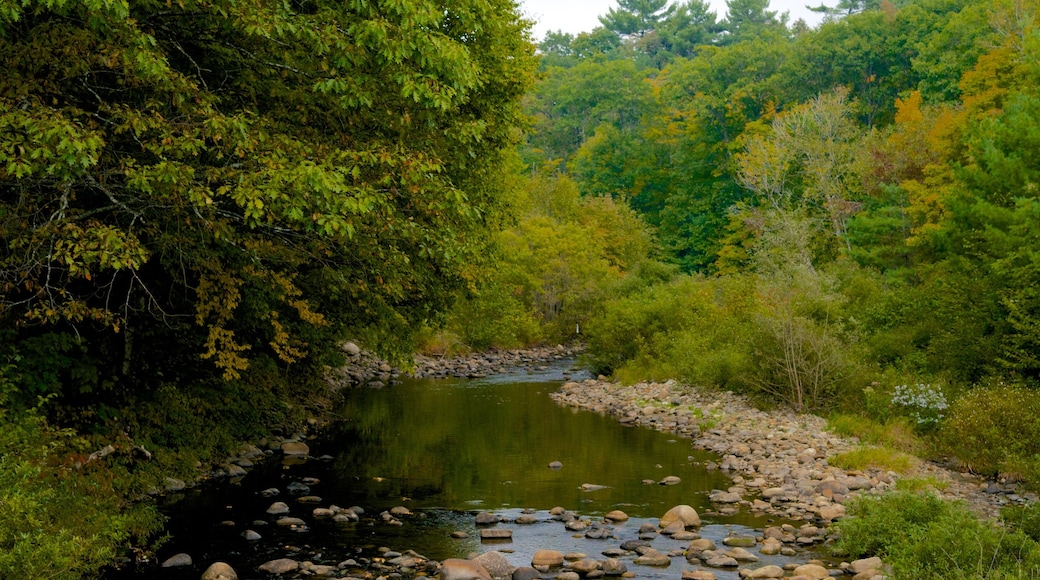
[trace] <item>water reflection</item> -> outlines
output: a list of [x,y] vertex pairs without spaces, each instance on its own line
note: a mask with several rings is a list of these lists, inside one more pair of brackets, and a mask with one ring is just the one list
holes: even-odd
[[[619,539],[635,539],[640,523],[653,522],[675,504],[690,504],[702,513],[710,510],[707,493],[730,486],[727,476],[702,467],[712,456],[692,448],[691,440],[640,428],[623,427],[612,417],[557,406],[548,395],[561,385],[566,365],[558,364],[535,373],[476,380],[419,380],[381,389],[354,390],[337,411],[339,421],[310,446],[314,459],[298,465],[281,465],[275,457],[259,466],[238,484],[225,484],[173,497],[167,505],[172,539],[159,556],[163,558],[183,550],[195,557],[196,569],[155,571],[125,577],[195,578],[213,560],[227,561],[251,578],[260,562],[279,557],[333,564],[384,545],[399,551],[413,549],[433,559],[464,556],[473,551],[505,549],[514,565],[526,565],[537,548],[587,552],[594,557],[602,550],[619,545],[620,541],[577,538],[549,518],[547,510],[560,505],[582,516],[597,517],[619,508],[634,518],[614,531]],[[309,517],[314,505],[300,504],[286,490],[289,483],[316,478],[308,494],[320,496],[320,505],[362,506],[370,517],[395,506],[405,506],[415,514],[396,527],[374,519],[346,525]],[[507,524],[515,532],[512,542],[481,546],[472,517],[478,511],[491,511],[514,519],[524,508],[532,508],[540,523],[526,526]],[[291,515],[308,520],[305,532],[276,527],[265,511],[271,501],[259,493],[272,486],[283,490],[278,499],[290,503]],[[701,535],[719,540],[728,532],[766,524],[766,520],[745,514],[724,518],[706,517]],[[639,577],[677,577],[685,561],[679,557],[666,569],[638,568]],[[681,549],[686,543],[663,538],[654,542],[659,550]],[[264,536],[261,542],[246,543],[240,535],[248,527]],[[669,486],[653,484],[667,476],[678,476],[682,482]],[[450,539],[451,531],[469,531],[469,540]],[[604,486],[593,491],[582,491],[583,483]],[[559,470],[547,467],[553,460],[563,463]]]

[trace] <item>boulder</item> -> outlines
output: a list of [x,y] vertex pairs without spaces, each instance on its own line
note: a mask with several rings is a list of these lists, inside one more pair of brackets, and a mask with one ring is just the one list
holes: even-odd
[[554,550],[543,550],[545,549],[536,551],[532,558],[532,566],[536,567],[543,566],[559,566],[563,564],[564,560],[564,553]]
[[715,568],[721,568],[736,567],[740,564],[734,558],[722,555],[717,555],[704,560],[704,565]]
[[496,528],[494,529],[484,529],[480,530],[480,536],[482,540],[510,540],[512,537],[512,530],[506,529]]
[[514,569],[511,575],[511,580],[538,580],[542,574],[539,571],[532,567],[528,566],[524,566]]
[[739,547],[735,547],[725,552],[724,554],[735,559],[740,562],[754,562],[759,561],[759,558],[746,549]]
[[685,524],[681,521],[674,521],[669,524],[660,531],[661,534],[664,535],[672,536],[677,533],[685,531]]
[[824,580],[829,578],[829,574],[826,568],[817,564],[806,564],[799,566],[793,571],[793,575],[798,576],[803,576],[815,580]]
[[602,566],[601,563],[592,559],[586,558],[571,563],[570,568],[574,571],[584,576],[596,570],[600,570]]
[[645,548],[637,558],[635,558],[634,563],[641,565],[652,566],[666,566],[670,565],[670,559],[668,555],[664,554],[653,548]]
[[440,576],[442,580],[492,580],[490,573],[479,563],[473,560],[455,559],[446,559],[441,563]]
[[627,571],[627,567],[624,562],[617,558],[608,558],[601,564],[601,569],[606,576],[623,576]]
[[682,580],[718,580],[715,574],[711,572],[702,570],[684,570],[681,575]]
[[267,508],[267,513],[271,515],[283,515],[289,513],[290,509],[286,503],[282,502],[274,502]]
[[237,574],[231,566],[223,562],[215,562],[208,567],[203,573],[200,580],[238,580]]
[[183,567],[192,566],[193,562],[191,556],[186,553],[179,553],[174,555],[162,562],[161,567],[164,568]]
[[761,554],[769,556],[779,554],[783,546],[780,540],[770,537],[765,539],[760,549]]
[[285,441],[281,443],[280,448],[283,454],[289,456],[305,456],[309,455],[309,446],[305,443],[297,441]]
[[851,562],[850,567],[853,572],[857,574],[871,570],[877,570],[881,569],[883,564],[881,558],[877,557],[873,557],[869,558],[861,559]]
[[299,569],[299,563],[291,559],[285,558],[272,560],[259,566],[259,570],[270,574],[277,575],[293,572]]
[[615,522],[624,522],[628,520],[629,516],[624,512],[620,510],[614,510],[607,513],[604,517],[607,521],[608,520]]
[[508,561],[503,554],[497,551],[490,551],[481,554],[471,560],[481,566],[495,579],[501,579],[510,578],[514,568]]
[[784,569],[775,565],[768,565],[749,571],[743,578],[754,579],[767,579],[784,578]]
[[676,521],[681,521],[684,527],[698,527],[702,524],[700,518],[696,511],[690,505],[681,505],[673,507],[669,510],[660,518],[659,527],[665,528],[670,524]]
[[479,526],[483,526],[494,525],[499,522],[499,517],[493,513],[485,512],[480,512],[475,517],[475,524]]

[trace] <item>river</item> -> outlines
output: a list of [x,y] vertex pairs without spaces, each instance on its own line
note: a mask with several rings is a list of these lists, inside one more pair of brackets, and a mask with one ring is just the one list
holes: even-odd
[[[565,361],[535,370],[481,379],[411,380],[380,389],[359,389],[349,392],[329,428],[310,441],[311,459],[291,461],[273,455],[237,481],[215,483],[164,497],[159,505],[168,518],[169,539],[159,551],[159,561],[182,551],[192,556],[193,567],[158,569],[152,566],[111,576],[115,578],[196,579],[212,561],[232,564],[241,578],[266,578],[256,567],[278,557],[325,564],[379,556],[378,549],[411,550],[438,561],[493,549],[502,551],[513,566],[529,565],[537,549],[585,553],[596,559],[604,549],[618,547],[623,540],[636,539],[640,524],[654,523],[673,505],[689,504],[702,514],[701,536],[720,541],[729,534],[755,535],[755,530],[781,522],[743,512],[728,516],[713,514],[707,493],[732,485],[725,474],[706,469],[705,463],[718,457],[693,448],[690,440],[646,429],[621,426],[613,417],[558,406],[548,397],[568,377],[581,378],[581,371],[571,371]],[[559,505],[581,517],[599,521],[610,510],[622,510],[632,518],[614,528],[614,539],[592,540],[564,529],[547,511]],[[531,525],[504,523],[497,526],[514,532],[510,542],[481,542],[473,515],[487,511],[512,521],[526,511],[539,522]],[[359,523],[341,523],[310,517],[314,507],[359,506],[366,512]],[[639,578],[679,578],[681,570],[691,568],[683,557],[674,557],[668,567],[627,566]],[[290,515],[304,519],[307,525],[293,529],[276,526],[266,509],[277,500],[290,505]],[[652,546],[665,553],[684,548],[687,542],[660,536]],[[754,566],[807,561],[806,553],[797,557],[765,556]],[[384,522],[379,514],[398,506],[412,513],[399,518],[400,525]],[[715,571],[719,578],[737,578],[736,570]],[[681,479],[676,485],[657,484],[668,475]],[[242,533],[253,530],[261,539],[247,542]],[[317,503],[300,503],[301,495],[321,498]],[[462,531],[469,537],[455,540],[450,533]],[[549,463],[558,461],[563,467],[551,470]],[[263,492],[278,489],[274,498]]]

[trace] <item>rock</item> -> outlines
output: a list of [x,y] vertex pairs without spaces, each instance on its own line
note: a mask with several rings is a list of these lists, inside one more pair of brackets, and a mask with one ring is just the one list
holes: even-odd
[[291,517],[286,516],[286,517],[279,518],[276,522],[276,525],[283,527],[300,526],[304,526],[306,525],[305,521],[299,518]]
[[558,566],[562,565],[564,561],[564,557],[563,553],[555,550],[546,550],[545,549],[536,551],[532,558],[532,566],[536,567],[543,566]]
[[588,522],[581,520],[573,520],[566,522],[565,527],[568,531],[581,531],[585,530],[589,526]]
[[805,564],[797,567],[793,572],[793,576],[802,576],[814,580],[823,580],[829,578],[829,574],[826,568],[817,564]]
[[277,488],[269,488],[259,492],[262,497],[268,498],[276,496],[280,494],[280,490]]
[[266,510],[268,514],[273,515],[283,515],[289,513],[290,509],[286,503],[282,502],[274,502]]
[[304,495],[310,493],[310,486],[304,483],[295,481],[290,483],[286,486],[287,491],[295,495]]
[[575,572],[569,571],[559,573],[556,577],[556,580],[580,580],[580,576]]
[[670,534],[673,540],[682,541],[688,541],[697,539],[701,536],[697,533],[692,531],[681,531]]
[[819,515],[821,519],[828,521],[835,520],[845,516],[846,512],[845,506],[840,504],[832,504],[821,507],[819,510]]
[[770,537],[765,539],[760,549],[760,553],[764,555],[770,555],[768,556],[779,554],[782,548],[782,544],[781,541],[775,538]]
[[629,516],[624,512],[620,510],[614,510],[607,513],[604,517],[607,521],[608,520],[615,522],[624,522],[628,520]]
[[441,564],[440,571],[440,576],[442,580],[493,580],[490,574],[480,563],[470,560],[456,559],[445,559]]
[[576,572],[584,576],[596,570],[601,569],[601,562],[586,558],[572,563],[570,564],[570,568]]
[[514,569],[511,575],[511,580],[538,580],[541,575],[539,571],[532,567],[528,566],[524,566]]
[[299,569],[299,563],[294,560],[286,558],[271,560],[259,566],[258,570],[271,574],[278,575],[293,572]]
[[718,580],[715,574],[711,572],[702,570],[684,570],[681,575],[682,580]]
[[712,493],[709,497],[710,501],[723,504],[731,504],[738,503],[742,500],[742,496],[738,493],[730,492],[719,492],[717,493]]
[[684,523],[680,521],[674,521],[659,532],[664,535],[672,536],[677,533],[683,532],[685,529]]
[[704,565],[715,568],[720,568],[737,567],[739,564],[736,559],[726,556],[718,555],[707,559],[704,561]]
[[634,561],[635,564],[650,566],[666,566],[670,565],[670,558],[666,555],[653,548],[646,548]]
[[359,347],[353,342],[345,342],[342,347],[343,352],[344,352],[351,356],[356,356],[360,355],[361,351]]
[[660,518],[659,527],[665,528],[670,524],[676,521],[680,521],[686,527],[698,527],[702,524],[700,518],[696,511],[690,505],[681,505],[673,507],[669,510]]
[[482,529],[480,532],[480,536],[482,540],[508,540],[512,539],[512,530],[506,529]]
[[613,528],[599,524],[594,524],[585,532],[585,537],[589,539],[608,539],[613,537]]
[[723,539],[723,544],[732,547],[744,547],[742,548],[754,547],[757,543],[756,538],[749,536],[728,536]]
[[161,565],[162,568],[168,568],[192,566],[193,562],[191,556],[186,553],[178,553],[164,561]]
[[559,461],[553,461],[548,464],[548,468],[550,469],[557,470],[562,468],[563,464]]
[[621,549],[629,552],[636,551],[640,548],[646,547],[650,547],[650,542],[642,540],[628,540],[623,542],[620,547]]
[[750,571],[750,572],[743,577],[753,579],[765,579],[784,578],[784,569],[775,565],[768,565]]
[[405,507],[401,506],[398,506],[391,508],[390,513],[396,517],[412,516],[412,512]]
[[607,486],[598,484],[584,483],[580,487],[581,490],[586,492],[595,491],[607,488]]
[[312,516],[319,519],[324,518],[332,518],[335,514],[331,509],[327,508],[314,508],[312,511]]
[[754,562],[759,561],[759,558],[744,548],[736,547],[725,552],[724,555],[731,557],[740,562]]
[[261,535],[255,531],[250,529],[246,529],[248,530],[243,531],[241,535],[245,540],[250,541],[258,541],[262,539]]
[[[472,560],[481,566],[495,579],[502,579],[511,577],[512,573],[514,567],[510,564],[503,554],[497,551],[490,551],[481,554]],[[493,530],[483,530],[487,532]]]
[[608,576],[621,576],[627,572],[627,566],[619,558],[608,558],[601,564],[601,570]]
[[873,557],[869,558],[861,559],[851,562],[850,567],[853,572],[857,574],[871,570],[877,570],[881,569],[883,564],[881,558],[877,557]]
[[242,466],[235,464],[229,464],[222,467],[229,477],[240,477],[244,476],[248,473]]
[[690,558],[697,558],[702,552],[716,549],[716,545],[712,540],[705,538],[700,538],[691,541],[686,551],[687,557]]
[[498,516],[492,513],[486,512],[481,512],[476,515],[474,520],[476,525],[481,526],[486,526],[498,524],[499,520]]
[[186,486],[185,482],[176,478],[166,477],[164,487],[167,492],[172,492],[185,490]]
[[283,454],[289,456],[305,456],[309,455],[309,446],[305,443],[297,441],[285,441],[281,443],[280,448]]
[[463,531],[453,531],[450,535],[451,538],[456,539],[465,539],[469,538],[469,534]]
[[661,485],[675,485],[680,483],[681,479],[676,476],[668,476],[664,478],[658,483]]
[[530,525],[534,524],[538,521],[536,517],[532,515],[525,514],[518,517],[514,522],[521,525]]
[[237,574],[231,566],[223,562],[215,562],[208,567],[203,573],[200,580],[238,580]]

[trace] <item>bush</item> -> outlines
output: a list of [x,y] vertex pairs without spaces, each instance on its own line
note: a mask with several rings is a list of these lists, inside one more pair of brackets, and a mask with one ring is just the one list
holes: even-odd
[[77,470],[61,459],[78,443],[72,432],[49,427],[36,408],[14,413],[9,405],[14,386],[11,378],[14,366],[0,366],[0,476],[0,578],[70,578],[95,576],[102,567],[113,564],[129,544],[138,545],[160,528],[161,518],[151,505],[128,505],[122,486],[127,475],[105,465],[93,464]]
[[1033,485],[1040,483],[1040,468],[1036,460],[1040,455],[1040,393],[1022,387],[1000,383],[990,386],[981,386],[968,392],[954,402],[937,436],[940,448],[957,458],[974,471],[987,474],[995,474],[1003,471],[1024,477]]
[[837,554],[852,558],[879,555],[892,566],[892,577],[898,579],[943,578],[1031,578],[1040,573],[1040,549],[1034,539],[1019,531],[1005,529],[991,522],[982,521],[962,503],[945,501],[930,493],[894,492],[880,496],[860,496],[849,502],[849,516],[835,524],[840,536],[832,548]]

